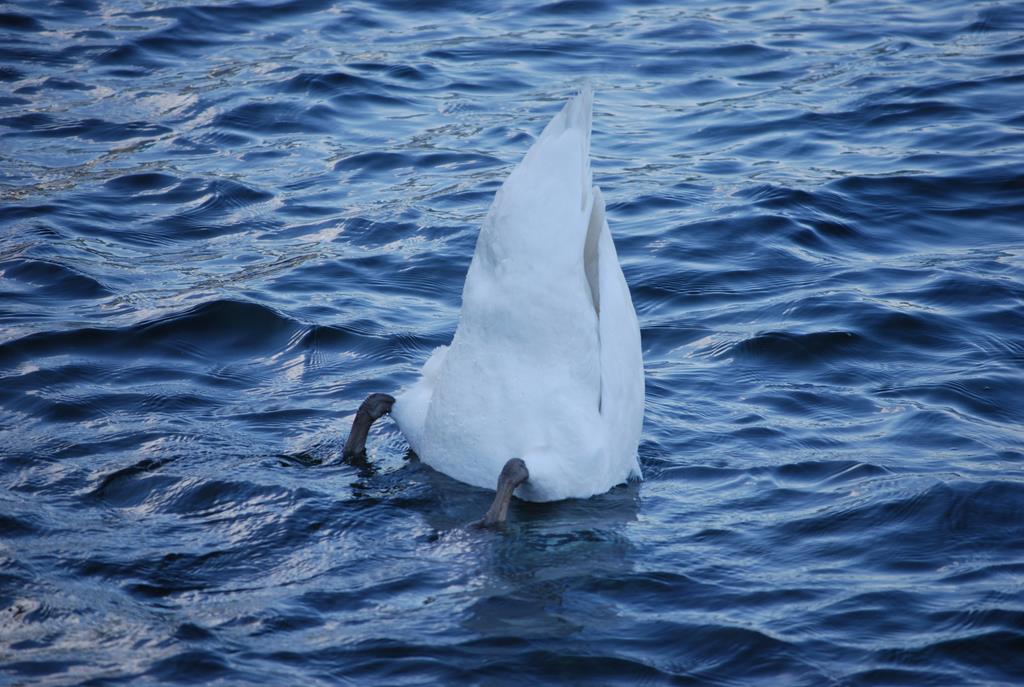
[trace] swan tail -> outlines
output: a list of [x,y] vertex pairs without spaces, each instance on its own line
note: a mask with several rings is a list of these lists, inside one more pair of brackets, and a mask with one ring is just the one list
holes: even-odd
[[[499,190],[481,229],[468,286],[478,273],[496,276],[515,267],[521,275],[527,275],[536,288],[528,287],[525,292],[532,297],[542,292],[550,292],[554,285],[537,281],[559,280],[558,288],[564,288],[564,275],[581,263],[594,198],[589,150],[593,100],[593,91],[587,86],[565,104],[561,111],[550,121]],[[506,286],[503,291],[512,291]]]
[[569,134],[578,140],[579,179],[581,191],[581,210],[586,210],[590,200],[590,189],[592,185],[592,175],[589,156],[592,122],[594,92],[588,83],[581,87],[580,92],[566,103],[560,112],[549,122],[522,161],[520,167],[528,167],[535,163],[544,164],[544,150],[551,148],[548,144]]

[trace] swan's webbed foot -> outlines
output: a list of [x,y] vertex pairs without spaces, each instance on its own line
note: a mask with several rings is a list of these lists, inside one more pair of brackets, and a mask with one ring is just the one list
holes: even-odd
[[508,509],[513,492],[518,487],[529,479],[529,472],[524,461],[518,458],[511,458],[504,466],[499,476],[494,500],[483,518],[478,524],[485,527],[502,524],[506,521]]
[[343,460],[350,461],[365,456],[365,444],[370,427],[377,419],[390,412],[395,400],[392,396],[382,393],[373,393],[368,396],[359,407],[343,451]]

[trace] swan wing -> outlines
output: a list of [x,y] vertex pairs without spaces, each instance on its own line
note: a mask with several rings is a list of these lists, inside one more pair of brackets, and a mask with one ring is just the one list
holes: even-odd
[[595,271],[599,285],[599,325],[601,372],[601,413],[603,422],[607,429],[607,447],[610,475],[613,485],[629,477],[640,479],[642,475],[637,456],[637,451],[643,423],[645,388],[640,329],[628,286],[624,276],[604,213],[604,203],[599,189],[595,187],[596,200],[590,226],[600,226],[597,238],[597,269],[588,264],[588,274]]
[[413,384],[396,395],[396,401],[392,407],[391,414],[413,451],[419,455],[424,446],[424,433],[427,413],[434,391],[438,374],[448,350],[448,346],[441,346],[434,349],[430,357],[424,365],[419,378]]

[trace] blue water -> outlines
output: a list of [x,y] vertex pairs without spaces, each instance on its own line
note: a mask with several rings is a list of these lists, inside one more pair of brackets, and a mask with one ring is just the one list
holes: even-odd
[[[458,0],[427,10],[418,2],[218,2],[194,6],[165,0],[26,2],[0,4],[0,682],[49,685],[219,681],[225,684],[443,684],[988,685],[1024,683],[1024,12],[1020,2],[811,1],[661,4],[582,0],[535,4]],[[450,341],[479,224],[500,182],[583,78],[595,85],[594,169],[642,327],[648,399],[640,459],[647,480],[586,501],[514,505],[505,531],[469,529],[491,497],[414,461],[393,422],[381,420],[370,436],[370,465],[353,467],[339,460],[352,413],[368,392],[396,390],[413,380],[431,348]]]

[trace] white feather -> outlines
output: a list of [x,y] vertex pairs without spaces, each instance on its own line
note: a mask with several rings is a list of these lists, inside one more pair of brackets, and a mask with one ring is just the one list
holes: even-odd
[[460,481],[492,490],[505,461],[516,456],[525,461],[531,477],[516,493],[523,499],[541,501],[593,496],[640,474],[637,455],[644,405],[644,381],[638,322],[605,217],[602,194],[592,183],[589,157],[592,93],[586,88],[557,114],[499,190],[482,227],[464,287],[461,317],[451,345],[434,351],[418,381],[398,395],[391,414],[422,461]]

